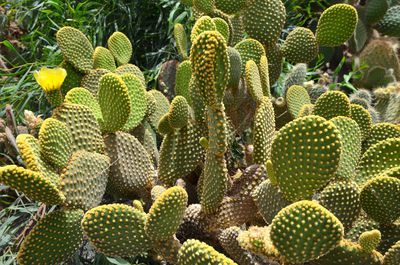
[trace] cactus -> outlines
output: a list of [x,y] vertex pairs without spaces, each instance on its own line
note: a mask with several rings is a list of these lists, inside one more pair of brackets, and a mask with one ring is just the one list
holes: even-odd
[[101,77],[99,81],[99,93],[98,91],[99,104],[103,115],[104,125],[104,130],[112,133],[122,129],[124,127],[130,116],[131,108],[129,93],[127,86],[123,80],[117,75],[112,73],[110,73]]
[[347,4],[337,4],[330,7],[323,12],[318,22],[317,30],[316,35],[316,40],[320,46],[329,46],[333,47],[341,44],[348,40],[353,34],[356,28],[358,17],[356,9],[352,6]]
[[399,263],[400,261],[400,257],[399,253],[400,247],[400,241],[399,241],[391,247],[385,254],[384,256],[383,265],[394,265]]
[[94,51],[93,47],[85,35],[80,31],[74,28],[70,27],[64,27],[57,31],[57,42],[63,56],[65,60],[71,64],[79,71],[85,74],[89,73],[89,71],[93,69],[93,61]]
[[246,7],[248,0],[240,0],[232,2],[233,1],[225,0],[215,0],[215,5],[218,9],[227,14],[232,15],[237,13]]
[[[92,95],[97,99],[98,99],[99,81],[102,76],[108,73],[110,73],[110,71],[105,69],[93,69],[87,74],[83,77],[81,83],[80,87],[81,86],[91,92]],[[79,87],[79,84],[78,86],[75,87]]]
[[116,69],[114,58],[110,51],[106,48],[99,46],[94,49],[93,67],[97,69],[99,68],[106,69],[112,72],[114,72]]
[[23,243],[17,256],[18,263],[22,265],[37,264],[57,264],[65,262],[78,250],[83,240],[83,233],[80,225],[83,215],[83,210],[64,209],[53,212],[49,214],[39,221],[29,234]]
[[331,119],[337,116],[341,116],[350,117],[351,112],[350,107],[350,102],[346,94],[342,92],[338,91],[330,91],[321,95],[317,100],[314,107],[313,114],[318,115],[326,119]]
[[[160,120],[165,114],[169,112],[170,104],[167,98],[160,92],[155,90],[152,90],[147,92],[151,94],[152,95],[147,97],[146,105],[147,107],[146,115],[145,116],[151,127],[156,131]],[[154,103],[148,100],[150,97],[150,99],[154,98],[155,102]]]
[[308,89],[309,96],[310,94],[310,99],[312,104],[315,104],[319,97],[323,95],[324,93],[328,92],[328,87],[321,85],[318,84]]
[[343,180],[351,180],[354,176],[356,167],[359,161],[360,156],[361,152],[361,131],[359,127],[355,121],[347,117],[339,116],[332,119],[331,122],[336,126],[340,133],[341,137],[342,150],[340,158],[339,167],[336,173],[336,178]]
[[242,67],[242,62],[241,57],[239,53],[236,49],[231,47],[227,47],[227,51],[229,56],[230,66],[230,78],[228,83],[228,87],[231,88],[237,88],[239,85],[241,75]]
[[[314,193],[329,181],[337,170],[339,163],[341,149],[340,134],[333,124],[318,116],[306,116],[295,120],[287,124],[278,132],[272,145],[271,154],[271,159],[278,184],[285,197],[289,200],[293,201],[303,199],[311,199]],[[296,130],[296,134],[289,133]],[[325,146],[324,150],[318,147]]]
[[359,215],[361,211],[361,206],[359,197],[360,191],[356,183],[352,181],[348,181],[344,182],[332,182],[326,187],[322,190],[318,197],[318,202],[327,209],[338,218],[343,225],[345,230],[349,230]]
[[363,187],[360,194],[360,199],[363,210],[367,213],[369,217],[380,223],[387,224],[393,223],[396,219],[400,217],[400,210],[399,206],[400,196],[400,180],[396,178],[381,176],[370,180]]
[[178,23],[176,23],[174,27],[174,36],[176,44],[177,49],[179,54],[183,61],[188,59],[187,48],[187,35],[185,30],[184,29],[182,24]]
[[[317,203],[310,201],[299,201],[288,206],[281,210],[275,217],[272,222],[270,235],[273,244],[278,250],[281,255],[290,262],[297,263],[305,262],[316,258],[327,253],[339,245],[343,237],[343,227],[339,220],[331,213],[326,209]],[[300,227],[306,227],[309,229],[303,229]]]
[[307,104],[303,105],[299,112],[298,116],[300,117],[304,117],[310,115],[312,115],[314,106],[313,104]]
[[371,253],[377,247],[380,242],[381,238],[381,234],[379,230],[373,230],[371,231],[365,232],[362,234],[361,235],[359,239],[359,243],[361,247],[362,250],[368,253]]
[[263,94],[268,97],[271,97],[270,85],[269,74],[268,60],[266,56],[262,55],[264,56],[261,56],[259,68],[260,75]]
[[[259,1],[253,0],[249,0],[246,8],[243,13],[243,21],[245,30],[249,37],[257,40],[267,47],[276,44],[284,25],[286,16],[286,12],[285,8],[283,4],[280,0],[275,0],[269,1],[263,0]],[[269,21],[269,23],[265,23],[265,21]]]
[[70,162],[60,177],[61,181],[60,189],[65,196],[66,197],[65,204],[70,207],[88,210],[100,204],[106,189],[107,180],[110,164],[110,158],[100,154],[92,153],[82,150],[73,154]]
[[400,129],[395,126],[394,124],[388,123],[379,123],[372,126],[371,129],[369,136],[363,144],[363,148],[365,151],[375,144],[383,140],[386,140],[390,138],[400,138]]
[[202,33],[206,31],[215,31],[217,30],[214,22],[213,21],[211,17],[207,16],[202,16],[201,18],[197,20],[191,32],[190,39],[193,45],[197,37]]
[[355,180],[360,187],[361,187],[369,180],[377,176],[381,173],[390,168],[400,166],[399,151],[400,153],[400,138],[389,138],[389,139],[381,141],[370,147],[363,155],[358,166]]
[[216,29],[224,38],[227,43],[229,42],[230,38],[230,31],[229,26],[225,21],[224,19],[217,17],[212,19],[216,27]]
[[194,6],[197,10],[206,14],[208,14],[213,13],[213,12],[215,8],[215,0],[193,0]]
[[[101,205],[86,212],[81,223],[83,232],[89,240],[99,252],[111,257],[122,257],[136,255],[140,254],[152,247],[151,241],[145,232],[145,223],[148,215],[130,206],[119,204],[110,204],[108,205]],[[109,240],[104,240],[105,237]]]
[[393,6],[388,9],[384,16],[374,27],[375,28],[382,34],[395,37],[400,37],[400,32],[399,28],[400,24],[400,18],[399,14],[400,10],[400,6],[396,5],[398,6]]
[[313,32],[309,29],[303,27],[299,27],[294,30],[290,32],[281,48],[283,56],[289,61],[295,64],[298,63],[307,63],[313,60],[317,56],[318,52],[318,45]]
[[273,85],[279,78],[282,71],[282,58],[283,58],[281,50],[279,46],[277,45],[273,45],[265,48],[266,55],[268,59],[269,71],[269,77],[270,85]]
[[189,86],[192,74],[191,68],[191,64],[189,60],[187,60],[179,64],[176,74],[175,84],[174,91],[177,97],[178,96],[183,96],[186,100],[189,105],[192,106],[191,96],[190,93]]
[[361,137],[362,141],[369,137],[371,131],[372,125],[372,118],[369,112],[364,108],[359,105],[354,104],[350,104],[351,115],[349,116],[355,121],[356,121],[361,131]]
[[67,73],[67,75],[60,89],[63,96],[65,96],[70,89],[81,86],[81,82],[84,75],[73,67],[74,66],[65,60],[58,66],[61,68],[65,69]]
[[145,224],[144,228],[146,233],[152,241],[157,241],[166,240],[173,236],[179,225],[184,215],[187,203],[188,197],[187,193],[183,188],[179,187],[172,187],[167,190],[159,196],[153,204],[149,211]]
[[122,75],[128,73],[130,73],[138,77],[142,83],[144,88],[146,85],[145,78],[141,70],[136,65],[132,64],[125,64],[120,66],[115,70],[115,73],[118,75]]
[[126,64],[130,61],[132,54],[132,45],[130,41],[126,35],[121,32],[116,31],[112,34],[107,41],[109,50],[114,57],[118,64],[118,65],[122,65]]
[[271,102],[268,97],[264,97],[262,102],[257,108],[255,118],[253,139],[254,149],[253,155],[254,163],[259,164],[265,164],[270,157],[272,142],[275,135],[275,120],[273,107]]
[[372,0],[368,0],[366,4],[365,11],[365,21],[370,25],[376,24],[378,22],[385,16],[389,7],[389,4],[387,0],[382,1]]
[[245,31],[244,30],[243,20],[241,15],[240,14],[236,14],[238,15],[231,16],[230,20],[232,25],[232,30],[231,34],[232,38],[232,43],[236,43],[241,41],[243,37]]
[[226,229],[224,229],[218,237],[219,241],[226,252],[240,265],[251,265],[255,264],[253,261],[251,254],[240,246],[237,240],[238,234],[239,236],[240,228],[238,227],[233,226]]
[[259,70],[256,63],[252,60],[248,60],[246,64],[245,73],[245,78],[247,86],[247,88],[255,101],[259,104],[261,104],[263,100],[264,96],[261,81]]
[[260,42],[254,39],[246,39],[236,44],[234,48],[239,52],[242,62],[242,75],[244,75],[246,71],[246,67],[247,63],[249,60],[253,60],[257,65],[260,65],[261,57],[266,55],[264,48]]
[[360,235],[365,232],[380,228],[379,227],[379,224],[371,219],[366,217],[365,213],[364,215],[360,215],[357,219],[353,224],[350,230],[345,234],[345,238],[350,240],[353,242],[358,242],[359,238]]
[[121,132],[117,132],[114,134],[107,134],[104,140],[106,146],[105,150],[108,157],[109,156],[112,162],[108,183],[108,188],[111,193],[122,196],[131,197],[137,192],[149,185],[151,183],[153,174],[153,168],[150,159],[146,151],[137,139],[133,136],[129,134]]
[[185,98],[181,96],[176,96],[171,103],[168,118],[169,123],[172,128],[177,129],[184,127],[188,123],[189,113],[189,107]]
[[[306,80],[307,69],[307,65],[305,64],[296,64],[294,68],[289,72],[284,81],[284,88],[281,94],[282,97],[286,98],[286,93],[289,88],[294,85],[302,86],[303,84]],[[315,100],[314,102],[311,103],[315,103]]]
[[286,98],[288,109],[293,118],[295,119],[299,117],[299,114],[303,106],[311,103],[309,95],[307,91],[304,87],[297,85],[292,85],[288,90],[286,94]]
[[0,168],[0,182],[22,192],[27,196],[32,199],[48,204],[53,205],[63,204],[65,197],[58,188],[52,181],[45,177],[39,172],[32,171],[24,168],[13,165],[8,165]]
[[128,118],[123,128],[126,131],[134,128],[139,125],[139,124],[143,119],[145,115],[146,109],[146,92],[145,88],[138,77],[130,73],[126,73],[119,76],[125,84],[127,88],[130,102],[130,113]]
[[184,243],[179,251],[178,265],[189,265],[193,264],[204,265],[236,265],[236,263],[222,254],[218,252],[213,248],[205,243],[199,241],[194,239],[190,239]]

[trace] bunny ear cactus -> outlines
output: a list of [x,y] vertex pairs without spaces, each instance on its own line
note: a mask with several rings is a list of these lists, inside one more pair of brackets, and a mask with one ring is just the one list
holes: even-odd
[[171,127],[175,129],[179,129],[187,125],[189,117],[189,107],[185,98],[181,96],[176,96],[171,103],[168,118],[169,123]]
[[314,115],[318,115],[328,120],[333,118],[337,116],[342,116],[349,117],[351,112],[350,109],[350,103],[349,99],[345,93],[338,91],[330,91],[323,94],[319,97],[315,103],[315,106],[313,112]]
[[270,85],[271,85],[275,84],[278,80],[282,71],[282,61],[283,57],[282,52],[279,46],[277,45],[273,45],[269,47],[265,47],[266,56],[268,59],[269,69],[268,67],[269,73],[269,77]]
[[356,28],[358,17],[356,9],[352,6],[347,4],[337,4],[330,7],[323,12],[318,22],[317,30],[316,35],[316,40],[320,46],[328,46],[332,47],[337,46],[343,43],[349,39],[353,34]]
[[114,57],[118,64],[121,65],[127,64],[130,60],[132,55],[132,45],[129,39],[126,35],[121,32],[115,32],[109,37],[108,42],[108,47],[111,53]]
[[82,78],[84,77],[84,74],[83,74],[74,68],[72,64],[71,64],[65,60],[58,66],[61,68],[65,69],[65,70],[67,74],[65,79],[60,88],[62,95],[65,96],[69,90],[76,87],[80,87],[81,85]]
[[208,14],[213,13],[213,12],[215,8],[215,0],[193,0],[194,6],[197,10],[206,14]]
[[228,258],[224,255],[218,252],[213,248],[205,243],[199,241],[194,239],[190,239],[184,243],[179,251],[178,265],[190,265],[194,264],[203,265],[237,265],[235,262]]
[[116,68],[114,58],[110,51],[106,48],[100,46],[95,48],[94,53],[93,63],[93,67],[97,69],[99,68],[106,69],[112,72],[115,72]]
[[369,135],[371,130],[372,124],[372,118],[370,113],[366,109],[359,105],[354,104],[350,104],[350,109],[351,113],[350,117],[355,121],[356,121],[361,131],[361,138],[363,142]]
[[235,1],[223,0],[215,0],[215,4],[216,8],[229,15],[233,15],[239,12],[245,8],[248,1],[249,0],[239,0]]
[[217,30],[215,24],[210,16],[203,16],[199,19],[198,19],[192,29],[190,37],[192,44],[194,44],[194,42],[198,36],[202,33],[206,31],[215,31]]
[[374,250],[375,250],[381,240],[381,234],[379,230],[374,230],[365,232],[363,234],[362,233],[359,239],[359,243],[362,249],[363,250],[368,253],[370,253]]
[[137,76],[142,83],[143,87],[147,88],[146,87],[145,77],[139,67],[133,64],[125,64],[120,66],[115,70],[115,72],[116,74],[121,76],[121,75],[129,73],[134,75]]
[[56,36],[58,45],[65,60],[72,64],[76,69],[85,74],[89,73],[89,71],[93,69],[93,65],[94,51],[93,47],[90,42],[87,38],[82,32],[77,29],[70,27],[64,27],[59,30],[58,31]]
[[[284,82],[284,88],[281,94],[282,97],[286,98],[286,93],[289,88],[294,85],[302,86],[304,82],[306,82],[307,69],[307,65],[305,64],[299,63],[301,64],[296,64],[288,74],[285,79]],[[310,103],[316,103],[314,102],[316,101],[312,102]]]
[[389,123],[379,123],[372,126],[371,129],[370,133],[368,137],[363,144],[363,148],[365,151],[375,144],[383,140],[386,140],[390,138],[400,138],[400,129],[393,124]]
[[288,60],[294,64],[299,63],[307,63],[313,60],[317,56],[318,52],[318,44],[313,33],[309,28],[299,27],[289,33],[282,47],[281,46],[283,56]]
[[178,23],[176,23],[174,27],[174,36],[176,44],[177,49],[179,54],[183,61],[188,59],[187,48],[188,45],[187,40],[187,35],[185,30],[182,24]]
[[190,81],[192,76],[191,64],[189,60],[186,60],[179,64],[176,74],[176,77],[174,90],[176,95],[179,96],[183,96],[186,100],[189,105],[192,106],[192,104],[189,85],[190,85]]
[[399,16],[400,10],[400,5],[395,5],[397,6],[390,7],[387,11],[384,16],[374,27],[376,29],[382,34],[395,37],[400,37],[400,29],[399,31],[400,23],[400,14]]
[[261,57],[266,55],[263,45],[258,41],[254,39],[246,39],[236,44],[234,48],[239,52],[241,58],[242,64],[242,75],[244,75],[246,71],[246,67],[247,63],[249,60],[253,60],[257,65],[260,65]]
[[226,252],[240,265],[252,265],[256,264],[253,260],[251,254],[246,250],[240,246],[237,240],[238,234],[239,236],[240,228],[238,227],[233,226],[226,229],[225,229],[219,234],[218,239],[220,243]]
[[288,109],[293,118],[298,118],[299,116],[300,111],[304,105],[311,104],[310,98],[308,93],[306,89],[304,87],[297,85],[292,85],[288,90],[286,94],[286,98],[287,104]]
[[216,29],[224,38],[227,43],[229,42],[231,36],[229,35],[231,34],[230,31],[229,26],[225,21],[224,19],[217,17],[212,19],[216,27]]
[[97,99],[98,99],[99,84],[99,81],[103,75],[104,75],[111,72],[110,71],[105,69],[93,69],[87,74],[82,78],[81,84],[80,86],[86,89],[91,92],[92,95]]
[[[299,263],[309,261],[327,253],[331,250],[338,246],[343,238],[343,227],[340,221],[330,212],[316,202],[308,201],[300,201],[286,207],[279,212],[272,222],[270,235],[273,244],[284,258],[293,263]],[[306,227],[308,229],[302,229]]]
[[[145,232],[145,223],[147,219],[147,215],[131,206],[119,204],[110,204],[96,207],[86,212],[81,223],[82,229],[85,235],[98,251],[112,257],[122,257],[136,255],[140,254],[150,249],[152,245],[150,239]],[[107,241],[103,239],[107,237]]]
[[271,46],[277,43],[279,37],[284,25],[286,17],[286,12],[285,7],[281,0],[249,0],[246,8],[243,13],[243,21],[246,33],[248,34],[250,38],[254,38],[266,46]]
[[18,263],[22,265],[41,264],[57,264],[65,262],[69,258],[78,250],[83,240],[83,233],[80,225],[83,215],[83,210],[65,209],[53,212],[46,216],[36,224],[23,243],[17,256]]
[[400,260],[400,241],[399,241],[391,247],[385,254],[384,256],[383,265],[394,265],[399,264]]
[[[341,150],[340,133],[332,123],[319,116],[311,115],[294,120],[283,127],[277,134],[272,144],[271,155],[271,160],[279,187],[287,199],[293,201],[303,199],[311,199],[316,191],[326,184],[335,174],[339,165]],[[296,134],[290,133],[296,130]]]

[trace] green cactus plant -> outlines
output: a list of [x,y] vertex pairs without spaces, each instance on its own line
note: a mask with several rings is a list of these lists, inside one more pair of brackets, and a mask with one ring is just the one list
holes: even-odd
[[132,54],[132,45],[129,39],[126,35],[121,32],[116,31],[109,38],[107,42],[108,44],[108,48],[114,57],[118,64],[118,65],[122,65],[126,64],[130,61]]

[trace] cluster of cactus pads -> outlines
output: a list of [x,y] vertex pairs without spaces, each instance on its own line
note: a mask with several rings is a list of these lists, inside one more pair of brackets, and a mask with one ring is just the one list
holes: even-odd
[[[357,13],[351,5],[339,4],[329,8],[321,15],[316,34],[305,28],[294,29],[281,47],[276,44],[285,20],[285,8],[280,0],[193,0],[181,0],[184,4],[192,6],[198,17],[190,36],[191,49],[188,54],[188,38],[181,24],[176,25],[175,34],[178,50],[182,58],[176,74],[175,96],[171,102],[161,93],[155,90],[147,91],[144,76],[137,66],[129,64],[133,46],[122,32],[115,32],[108,40],[108,47],[93,47],[84,34],[76,29],[66,26],[57,32],[57,41],[65,61],[60,65],[68,72],[62,87],[45,90],[49,100],[55,107],[52,116],[41,123],[38,138],[23,133],[17,137],[18,148],[26,168],[11,165],[0,168],[0,182],[22,192],[30,198],[57,208],[38,222],[25,239],[18,253],[19,264],[58,264],[64,262],[76,252],[85,238],[100,252],[110,257],[129,257],[146,252],[155,253],[170,264],[186,265],[209,264],[217,265],[296,264],[307,262],[313,265],[353,264],[396,265],[400,259],[400,160],[399,87],[393,86],[373,91],[378,102],[373,102],[371,92],[362,90],[350,97],[339,91],[315,91],[302,86],[306,69],[304,64],[295,67],[293,76],[286,78],[284,98],[272,98],[270,88],[280,73],[282,56],[295,63],[305,63],[317,56],[319,46],[336,46],[350,38],[356,27]],[[244,130],[253,146],[246,157],[247,167],[234,170],[230,169],[231,145]],[[106,204],[102,199],[106,193],[129,203]],[[163,140],[158,151],[157,138]],[[242,40],[245,31],[250,38]]]

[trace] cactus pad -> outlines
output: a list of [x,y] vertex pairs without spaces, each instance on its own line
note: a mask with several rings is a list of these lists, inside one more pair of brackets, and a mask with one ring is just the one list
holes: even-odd
[[260,75],[259,73],[259,69],[257,65],[253,60],[249,60],[246,64],[245,77],[247,88],[255,101],[260,105],[263,100],[263,96],[264,98]]
[[112,73],[110,73],[101,77],[99,84],[99,90],[98,95],[99,103],[103,115],[104,125],[104,130],[112,133],[122,129],[124,127],[130,116],[131,108],[129,93],[127,86],[123,80],[117,75]]
[[[82,78],[81,85],[83,87],[90,91],[92,94],[96,99],[98,98],[98,94],[99,86],[98,86],[100,78],[104,75],[108,73],[110,73],[110,71],[105,69],[93,69],[86,75]],[[79,87],[79,84],[78,86],[75,87]]]
[[8,165],[0,168],[0,181],[5,185],[7,185],[14,189],[24,193],[28,197],[35,200],[48,204],[53,205],[59,205],[64,203],[65,197],[54,183],[48,179],[44,177],[41,173],[33,171],[12,165]]
[[170,188],[160,195],[153,204],[149,211],[145,226],[145,231],[148,236],[154,241],[166,240],[174,235],[184,215],[188,200],[188,196],[185,190],[180,187],[176,186],[171,188]]
[[318,22],[316,37],[317,42],[322,46],[329,46],[331,47],[338,46],[348,40],[353,34],[356,28],[358,17],[356,9],[352,6],[347,4],[337,4],[330,7],[323,12]]
[[334,248],[339,245],[343,237],[343,227],[339,220],[331,213],[326,209],[317,203],[310,201],[302,201],[292,204],[286,207],[279,212],[272,222],[270,235],[273,244],[284,258],[293,263],[299,263],[309,261],[327,253]]
[[350,117],[351,112],[350,109],[350,103],[349,99],[345,93],[338,91],[330,91],[323,94],[316,100],[315,105],[313,112],[314,115],[318,115],[328,120],[333,118],[337,116],[341,116]]
[[182,24],[178,23],[176,23],[174,27],[174,36],[176,44],[177,49],[180,56],[183,60],[187,60],[188,58],[187,50],[188,46],[187,41],[187,35],[184,28]]
[[316,41],[315,37],[313,33],[309,28],[299,27],[289,33],[282,47],[281,46],[283,56],[288,60],[294,64],[299,63],[307,63],[313,60],[317,56],[318,52],[318,45]]
[[177,129],[184,127],[188,123],[189,113],[189,107],[186,100],[183,96],[176,96],[171,103],[168,118],[169,123],[172,128]]
[[106,156],[100,154],[87,152],[88,151],[78,151],[72,155],[71,161],[61,176],[61,184],[60,188],[66,198],[65,204],[70,207],[84,209],[85,211],[97,206],[101,201],[105,192],[109,170],[110,164],[110,159]]
[[289,88],[286,94],[286,98],[288,109],[294,119],[298,118],[301,109],[304,105],[311,104],[310,98],[308,93],[306,89],[303,87],[298,85],[294,85],[290,87]]
[[39,142],[41,151],[44,156],[51,164],[60,169],[63,169],[67,164],[71,156],[72,152],[71,148],[72,142],[72,136],[71,132],[64,123],[52,118],[47,118],[42,124],[39,133]]
[[191,68],[191,64],[189,60],[187,60],[179,64],[176,74],[175,85],[174,90],[176,95],[179,96],[183,96],[186,100],[189,105],[192,105],[190,95],[189,86],[192,74]]
[[67,74],[67,75],[60,89],[63,96],[64,95],[65,96],[68,91],[73,88],[81,86],[81,81],[83,77],[83,74],[74,68],[70,63],[65,60],[58,66],[66,70]]
[[56,36],[58,45],[64,58],[70,63],[78,70],[83,73],[87,74],[93,67],[93,57],[94,51],[93,47],[90,42],[84,34],[80,31],[72,27],[64,27],[59,30],[58,31]]
[[114,57],[119,65],[127,64],[130,60],[132,55],[132,45],[130,41],[126,35],[121,32],[115,32],[109,37],[108,42],[108,47],[111,53]]
[[144,229],[147,216],[146,214],[128,205],[116,204],[111,204],[107,205],[101,205],[86,212],[82,221],[82,228],[86,236],[99,252],[111,257],[116,257],[138,255],[151,248],[151,242],[145,233]]
[[359,105],[354,104],[350,104],[350,107],[351,113],[350,117],[357,122],[361,131],[361,137],[362,141],[366,139],[369,135],[371,130],[372,124],[372,119],[370,113],[364,108]]
[[115,72],[116,74],[121,75],[128,73],[130,73],[138,77],[142,83],[144,88],[146,85],[145,78],[140,68],[133,64],[125,64],[118,67]]
[[106,48],[100,46],[95,48],[94,52],[94,56],[93,67],[99,69],[99,68],[104,69],[106,69],[112,72],[114,72],[116,69],[114,58],[110,51]]
[[83,216],[83,210],[73,210],[65,209],[50,213],[38,222],[37,224],[28,235],[21,247],[17,257],[18,263],[22,265],[41,264],[46,265],[63,263],[67,261],[79,248],[83,240],[83,235],[80,224]]
[[371,253],[377,247],[380,242],[381,238],[381,234],[379,230],[374,230],[365,232],[363,234],[362,233],[359,239],[359,243],[362,249],[363,250],[368,253]]
[[385,140],[391,138],[400,138],[400,129],[393,124],[389,123],[379,123],[372,126],[369,136],[364,143],[363,146],[364,149],[367,150],[373,145],[379,142],[380,141]]
[[[271,156],[271,160],[274,167],[274,171],[278,184],[286,198],[292,201],[302,199],[311,199],[315,191],[322,187],[331,179],[338,168],[341,150],[340,133],[333,124],[318,116],[311,115],[294,120],[283,127],[278,133],[272,145]],[[296,130],[296,134],[290,133]]]
[[244,75],[246,71],[246,67],[247,63],[249,60],[253,60],[257,65],[260,65],[261,57],[266,55],[263,45],[258,41],[254,39],[246,39],[236,44],[234,48],[239,52],[241,58],[242,64],[242,75]]
[[396,37],[400,37],[400,14],[399,16],[400,10],[400,6],[398,5],[389,8],[384,17],[375,25],[374,26],[379,32],[385,35]]
[[[154,106],[150,105],[148,106],[148,110],[154,107],[154,110],[151,115],[147,116],[146,112],[146,117],[153,130],[157,130],[158,124],[160,120],[165,114],[169,112],[170,104],[167,98],[160,92],[156,90],[152,90],[148,92],[153,96],[154,100],[155,98],[155,102]],[[152,102],[147,101],[147,103],[151,103],[152,105]]]
[[215,0],[215,4],[218,9],[227,14],[232,15],[238,12],[243,9],[246,5],[248,1],[249,0],[239,0],[235,1],[223,0]]

